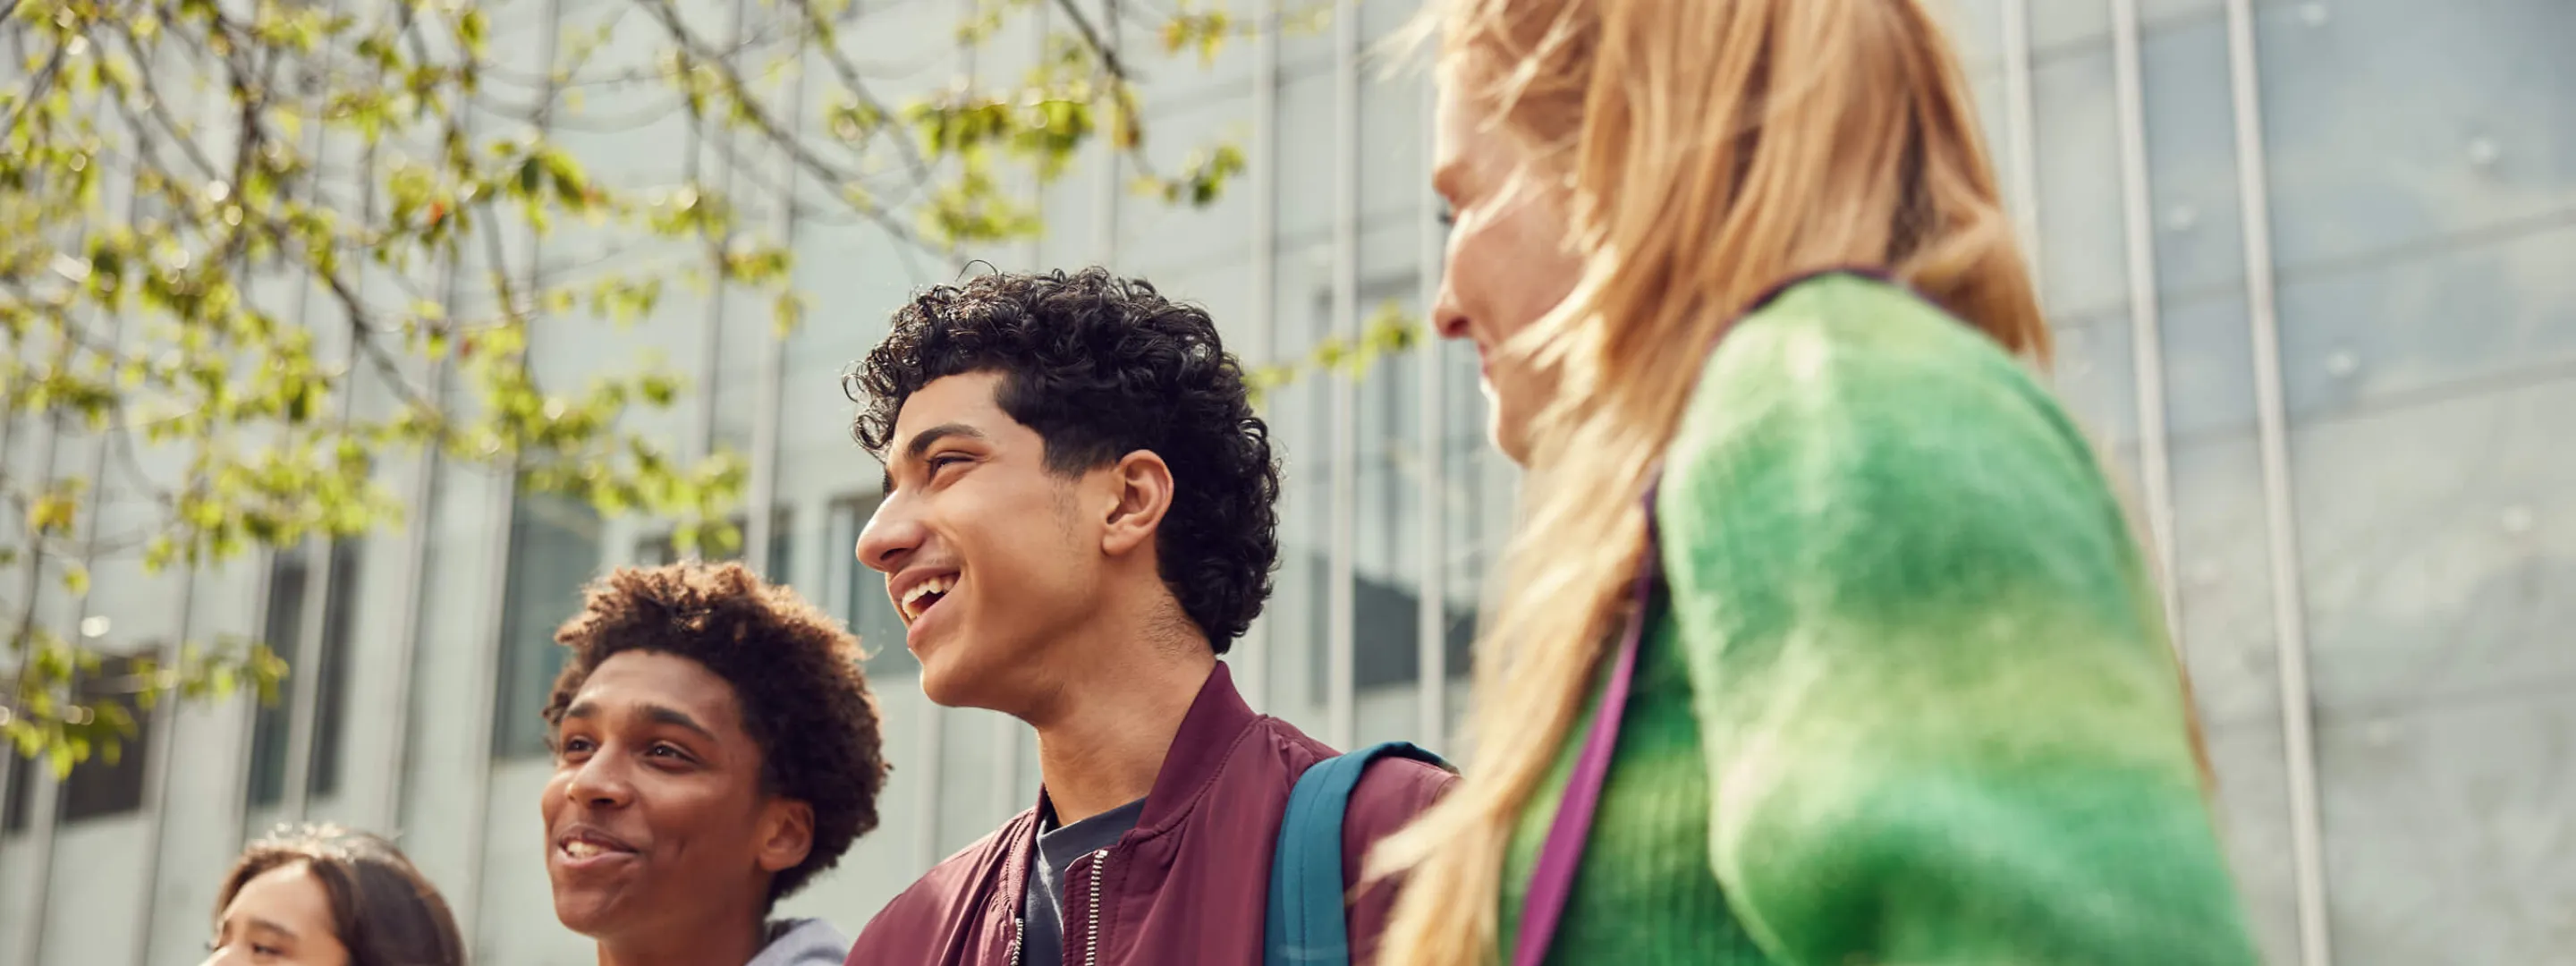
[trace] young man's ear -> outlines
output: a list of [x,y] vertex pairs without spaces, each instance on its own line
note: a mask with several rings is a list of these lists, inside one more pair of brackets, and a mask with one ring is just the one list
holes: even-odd
[[757,844],[757,864],[764,872],[777,873],[793,867],[804,861],[811,849],[813,837],[813,815],[811,806],[805,802],[781,797],[772,799],[766,806],[760,839]]
[[1159,455],[1147,450],[1138,450],[1123,457],[1109,469],[1109,479],[1115,498],[1110,508],[1103,537],[1103,551],[1112,554],[1121,554],[1151,543],[1173,499],[1173,480],[1169,467]]

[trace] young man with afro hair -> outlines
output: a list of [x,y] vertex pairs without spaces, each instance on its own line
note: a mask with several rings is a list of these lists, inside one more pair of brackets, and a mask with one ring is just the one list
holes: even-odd
[[[1204,310],[1164,298],[1152,286],[1092,269],[1078,273],[994,274],[924,291],[896,314],[888,337],[846,382],[861,408],[854,435],[886,467],[885,498],[855,547],[860,562],[884,573],[931,701],[1010,713],[1035,728],[1043,787],[1036,805],[927,874],[861,931],[851,966],[1078,966],[1258,963],[1272,859],[1293,782],[1334,749],[1246,705],[1220,658],[1263,608],[1277,556],[1278,466],[1239,369]],[[1429,806],[1453,776],[1419,760],[1381,760],[1352,791],[1340,841],[1344,880],[1355,884],[1366,849]],[[1365,888],[1345,912],[1355,960],[1368,960],[1392,892]]]
[[617,570],[589,587],[583,612],[561,627],[556,638],[572,652],[546,706],[556,769],[541,801],[554,905],[563,925],[597,941],[601,966],[683,963],[710,966],[811,966],[842,961],[849,942],[820,920],[769,921],[774,904],[835,865],[856,837],[873,828],[884,774],[877,709],[859,665],[857,643],[847,630],[785,588],[768,585],[739,564],[688,561],[654,568]]

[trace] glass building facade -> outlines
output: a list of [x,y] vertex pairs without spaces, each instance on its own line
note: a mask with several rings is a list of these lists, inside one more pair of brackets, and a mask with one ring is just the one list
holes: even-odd
[[[2062,346],[2058,387],[2103,449],[2157,555],[2209,738],[2229,848],[2272,963],[2521,964],[2576,961],[2576,873],[2561,858],[2576,835],[2576,771],[2561,771],[2576,726],[2576,234],[2576,8],[2561,0],[1953,0],[1952,18]],[[219,874],[249,834],[298,815],[392,832],[452,901],[482,964],[586,964],[591,950],[552,918],[535,804],[548,772],[536,710],[561,659],[549,636],[603,567],[670,559],[668,527],[517,489],[506,473],[391,456],[378,469],[408,503],[404,528],[177,575],[102,561],[87,599],[41,598],[38,619],[116,653],[145,653],[174,638],[260,633],[300,662],[280,706],[238,700],[161,714],[118,766],[87,766],[65,782],[13,765],[0,835],[0,966],[170,963],[198,956]],[[626,184],[720,171],[755,228],[792,242],[807,318],[781,339],[764,299],[675,288],[634,327],[570,317],[536,327],[533,358],[558,383],[647,352],[684,363],[693,384],[678,406],[635,422],[688,452],[733,449],[754,467],[742,556],[848,619],[869,642],[892,762],[881,827],[784,910],[855,930],[916,874],[1034,800],[1035,745],[1014,721],[925,703],[876,579],[849,552],[877,497],[877,466],[850,443],[838,374],[875,342],[904,293],[957,272],[862,225],[799,215],[780,202],[797,174],[775,153],[706,142],[671,111],[638,126],[565,124],[556,134],[586,165]],[[1413,12],[1410,0],[1365,0],[1319,30],[1241,39],[1210,65],[1163,57],[1148,24],[1107,17],[1146,81],[1152,152],[1168,161],[1215,137],[1242,138],[1253,169],[1210,208],[1182,210],[1130,194],[1122,164],[1095,152],[1042,192],[1044,239],[979,256],[1007,269],[1105,264],[1208,306],[1247,361],[1289,360],[1389,301],[1418,312],[1435,282],[1441,236],[1427,191],[1429,92],[1417,74],[1382,78],[1367,51]],[[1262,622],[1229,658],[1254,703],[1340,745],[1403,736],[1453,753],[1477,593],[1509,527],[1516,474],[1487,448],[1472,352],[1438,344],[1381,361],[1356,378],[1304,379],[1265,401],[1287,471],[1279,587]],[[962,0],[878,0],[847,43],[925,90],[959,74],[1021,70],[1041,39],[1024,23],[977,50],[946,48]],[[656,53],[651,26],[584,0],[491,3],[495,43],[519,64],[546,64],[555,37],[610,24],[599,65]],[[506,245],[533,277],[635,252],[577,228]],[[88,466],[96,443],[24,425],[0,438],[9,466]],[[649,85],[588,87],[576,117],[654,116]],[[362,371],[357,406],[387,404]]]

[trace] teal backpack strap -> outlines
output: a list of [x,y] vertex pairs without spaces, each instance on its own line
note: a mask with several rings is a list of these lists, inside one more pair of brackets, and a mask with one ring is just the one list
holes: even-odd
[[1370,762],[1383,757],[1409,758],[1448,768],[1439,757],[1408,742],[1388,742],[1340,755],[1314,764],[1299,777],[1289,799],[1275,848],[1265,928],[1264,966],[1347,966],[1351,957],[1345,916],[1348,884],[1343,879],[1343,822],[1351,794]]

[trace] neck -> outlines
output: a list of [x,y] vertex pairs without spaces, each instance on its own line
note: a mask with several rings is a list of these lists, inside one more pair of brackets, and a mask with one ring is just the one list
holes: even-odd
[[1058,823],[1072,824],[1144,797],[1150,791],[1176,733],[1216,663],[1214,653],[1200,634],[1170,630],[1171,620],[1144,620],[1083,634],[1079,652],[1096,657],[1064,670],[1044,707],[1022,717],[1036,729],[1042,780]]
[[674,927],[649,930],[652,934],[600,939],[597,946],[597,966],[701,966],[748,963],[761,949],[766,925],[757,912],[747,917],[728,916],[717,922],[691,922],[681,926],[682,919],[663,920]]

